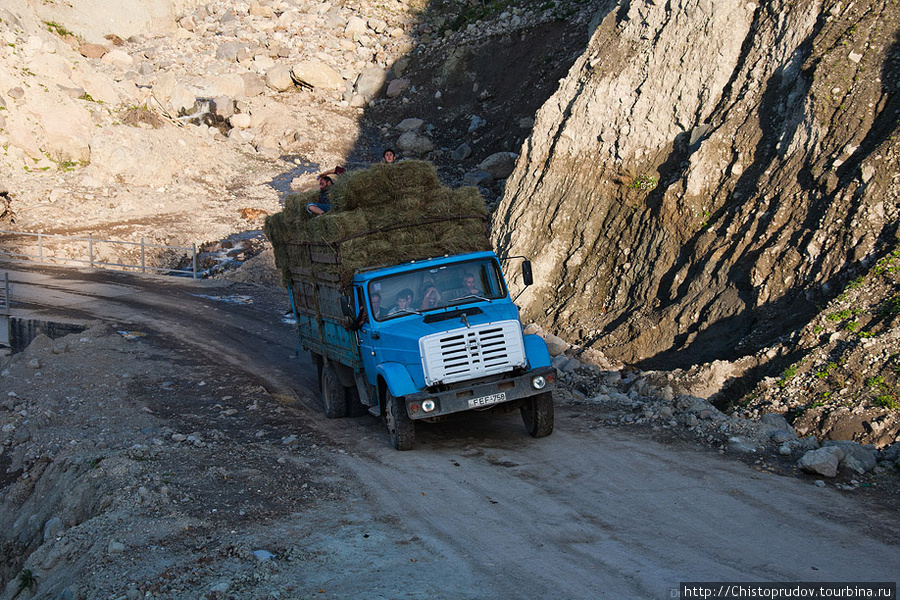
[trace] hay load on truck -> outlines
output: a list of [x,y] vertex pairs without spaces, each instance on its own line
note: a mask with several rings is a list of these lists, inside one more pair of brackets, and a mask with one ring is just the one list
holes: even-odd
[[[332,418],[369,413],[385,420],[393,448],[406,451],[415,445],[417,423],[439,421],[463,413],[477,411],[496,413],[519,410],[527,432],[535,438],[551,435],[554,423],[553,391],[557,375],[542,337],[525,335],[496,254],[491,250],[484,203],[476,188],[450,189],[440,183],[433,165],[423,161],[405,161],[343,174],[331,189],[332,210],[315,218],[307,213],[305,204],[316,200],[315,193],[291,195],[285,201],[284,210],[267,218],[265,228],[292,302],[300,340],[315,364],[326,416]],[[523,281],[531,285],[530,262],[522,261]]]

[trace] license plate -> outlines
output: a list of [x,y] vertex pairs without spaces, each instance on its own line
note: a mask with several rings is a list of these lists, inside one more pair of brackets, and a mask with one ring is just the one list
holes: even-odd
[[506,400],[506,395],[504,391],[499,393],[485,396],[468,400],[468,408],[478,408],[502,402]]

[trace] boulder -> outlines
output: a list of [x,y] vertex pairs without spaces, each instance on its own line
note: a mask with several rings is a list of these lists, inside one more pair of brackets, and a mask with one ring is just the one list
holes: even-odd
[[463,177],[463,181],[466,185],[481,186],[483,187],[488,186],[494,182],[494,178],[487,171],[479,170],[466,173]]
[[178,115],[189,114],[193,111],[196,101],[196,94],[194,90],[182,84],[176,84],[168,101],[168,104],[174,114]]
[[773,443],[782,444],[791,440],[797,439],[797,435],[793,428],[787,422],[783,415],[779,413],[768,413],[761,416],[759,420],[761,425],[765,428],[766,434]]
[[561,338],[553,334],[549,334],[543,337],[551,356],[558,356],[564,353],[568,349],[569,345]]
[[248,11],[251,16],[260,17],[266,19],[270,19],[275,17],[274,9],[270,6],[264,5],[257,3],[250,4],[249,11]]
[[243,95],[246,97],[253,97],[261,95],[265,92],[266,85],[264,80],[259,74],[248,72],[241,74],[244,85],[244,90]]
[[489,156],[479,164],[479,169],[490,173],[494,179],[502,180],[507,178],[513,172],[518,155],[511,152],[499,152]]
[[386,92],[386,96],[389,98],[395,98],[403,94],[406,90],[410,88],[411,82],[409,79],[403,78],[399,78],[391,81],[388,85]]
[[167,72],[160,75],[157,81],[152,85],[152,94],[160,103],[166,103],[172,98],[177,81],[175,75],[170,72]]
[[237,61],[239,51],[247,45],[243,43],[234,41],[220,43],[216,50],[216,59],[233,62]]
[[431,138],[413,131],[407,131],[400,136],[397,143],[399,149],[405,153],[416,154],[422,155],[432,151],[435,147]]
[[367,21],[359,17],[354,16],[349,18],[344,31],[344,36],[355,41],[361,36],[367,33],[368,27],[366,22]]
[[412,131],[418,131],[423,127],[424,123],[422,119],[410,117],[402,120],[401,122],[397,124],[395,128],[401,132]]
[[100,60],[105,64],[108,64],[122,70],[126,70],[132,67],[134,63],[133,57],[123,50],[113,49],[104,54]]
[[72,80],[79,86],[95,101],[115,105],[122,101],[128,97],[128,92],[122,89],[122,86],[118,84],[110,78],[103,74],[89,68],[84,68],[80,65],[75,65],[72,72]]
[[96,129],[91,118],[90,112],[82,105],[68,97],[52,100],[44,95],[29,101],[29,111],[36,115],[43,137],[42,149],[54,160],[60,162],[77,162],[86,163],[90,161],[91,153],[91,137]]
[[828,477],[836,477],[838,469],[843,454],[837,447],[831,447],[808,451],[799,461],[798,466],[804,471]]
[[467,143],[463,143],[454,150],[451,154],[451,159],[457,161],[461,161],[465,160],[471,156],[472,152],[471,148]]
[[226,119],[232,116],[235,112],[235,103],[229,96],[219,96],[214,98],[211,105],[211,112],[217,116]]
[[278,92],[283,92],[294,87],[294,82],[291,73],[291,69],[286,66],[278,64],[267,70],[265,80],[268,87]]
[[872,471],[877,464],[876,451],[873,446],[865,446],[853,441],[827,441],[823,443],[823,449],[838,448],[843,452],[843,457],[840,462],[840,467],[848,469],[858,474],[862,474]]
[[363,69],[356,82],[356,93],[364,97],[368,101],[378,96],[385,84],[387,73],[385,70],[375,67]]
[[316,88],[331,89],[342,89],[344,86],[344,79],[338,72],[328,65],[321,61],[315,60],[310,60],[297,63],[291,69],[291,74],[296,81],[308,84]]
[[251,115],[244,113],[239,113],[231,116],[228,120],[231,126],[236,129],[246,129],[250,127],[252,123]]
[[227,96],[233,98],[240,98],[244,96],[244,91],[245,85],[244,78],[239,74],[231,73],[218,75],[213,78],[209,87],[209,95],[214,96]]
[[103,57],[108,51],[106,47],[100,44],[94,44],[86,43],[79,46],[78,50],[81,55],[87,58],[98,59]]

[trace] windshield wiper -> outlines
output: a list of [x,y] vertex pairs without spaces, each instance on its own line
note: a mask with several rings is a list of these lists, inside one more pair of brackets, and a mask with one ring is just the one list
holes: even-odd
[[409,309],[399,309],[386,316],[390,317],[399,315],[404,314],[415,314],[419,315],[423,314],[415,310]]
[[452,304],[455,304],[461,301],[466,300],[472,298],[488,302],[492,302],[491,298],[486,298],[482,296],[474,294],[470,294],[459,298],[456,298],[451,301]]

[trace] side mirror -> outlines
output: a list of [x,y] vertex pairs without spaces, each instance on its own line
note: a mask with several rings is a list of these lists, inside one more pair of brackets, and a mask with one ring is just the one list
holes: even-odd
[[346,317],[350,318],[354,318],[355,316],[353,312],[353,305],[352,301],[350,297],[343,294],[340,298],[340,306],[342,314]]
[[523,282],[526,287],[533,284],[533,279],[532,266],[530,260],[525,260],[522,264],[522,272]]

